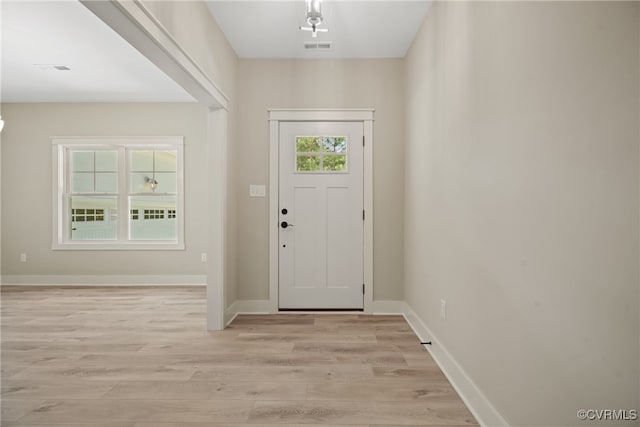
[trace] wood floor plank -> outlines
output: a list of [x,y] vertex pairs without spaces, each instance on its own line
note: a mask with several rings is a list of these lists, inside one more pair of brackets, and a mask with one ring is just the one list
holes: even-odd
[[364,365],[338,365],[326,367],[291,366],[267,366],[261,367],[247,366],[227,366],[213,367],[197,370],[191,380],[226,381],[274,381],[289,382],[304,382],[339,381],[343,382],[356,380],[364,378],[373,378],[372,366]]
[[77,352],[67,350],[59,351],[19,351],[4,349],[2,353],[2,362],[8,364],[17,363],[33,365],[39,365],[48,364],[56,362],[68,364],[72,364],[81,357]]
[[307,399],[312,400],[357,401],[373,402],[410,401],[440,402],[445,401],[460,404],[457,400],[458,396],[446,380],[419,381],[395,380],[371,380],[346,383],[312,383],[307,386]]
[[295,342],[292,351],[299,353],[321,353],[325,352],[347,354],[356,354],[360,355],[364,354],[368,354],[376,352],[397,352],[397,347],[391,344],[352,342]]
[[388,365],[407,365],[403,355],[395,346],[369,343],[318,343],[298,342],[294,344],[293,354],[297,354],[316,355],[320,354],[333,357],[335,361],[339,363],[350,364],[358,363],[369,364],[373,366]]
[[402,351],[402,354],[406,362],[409,367],[429,367],[438,366],[435,362],[425,350],[422,349],[417,352],[410,352]]
[[84,366],[76,366],[75,364],[67,366],[65,365],[53,366],[31,366],[10,377],[10,380],[36,380],[44,378],[61,381],[69,379],[83,379],[92,381],[101,380],[115,381],[156,380],[171,380],[182,381],[187,380],[193,376],[195,369],[190,367],[172,366],[150,366],[138,365],[132,366],[122,365],[106,366],[102,365]]
[[187,353],[192,354],[211,354],[215,353],[230,354],[287,354],[292,352],[295,344],[291,342],[280,342],[262,343],[258,346],[250,342],[226,342],[198,341],[194,342],[190,341],[181,341],[172,343],[148,344],[139,349],[139,353],[164,354],[183,354]]
[[63,380],[65,381],[49,381],[41,379],[35,380],[11,380],[4,379],[0,391],[2,399],[19,399],[23,398],[34,399],[49,399],[54,396],[59,398],[74,399],[95,399],[103,396],[118,383],[115,382],[102,381],[98,382]]
[[[214,367],[219,366],[319,366],[334,365],[340,362],[336,356],[324,353],[318,354],[287,353],[280,354],[251,352],[243,353],[230,352],[202,353],[160,353],[138,352],[134,354],[122,353],[100,354],[87,354],[74,361],[74,366],[90,368],[102,366],[120,367],[125,366],[153,366],[157,367],[168,366],[173,368],[186,367],[194,369],[204,369],[210,366]],[[394,355],[396,359],[400,359],[404,364],[404,360],[401,355]]]
[[54,343],[46,341],[29,340],[28,342],[22,341],[3,341],[3,355],[13,352],[17,354],[25,354],[32,353],[37,355],[41,353],[50,354],[60,353],[64,354],[68,352],[76,355],[92,352],[133,352],[143,350],[146,345],[139,343],[119,343],[115,342],[97,343],[86,343],[82,342],[70,343]]
[[252,401],[234,400],[182,400],[106,399],[100,400],[50,400],[45,402],[20,419],[21,422],[42,423],[47,423],[54,419],[56,423],[77,423],[82,422],[89,423],[107,420],[127,422],[135,421],[156,422],[245,422],[253,405]]
[[373,405],[362,402],[331,402],[307,401],[303,403],[282,401],[268,401],[264,402],[255,402],[255,408],[249,413],[249,422],[300,423],[369,424],[373,425],[394,423],[408,425],[478,425],[466,408],[460,406],[449,408],[434,408],[430,405],[423,402],[377,402]]
[[135,423],[133,422],[122,421],[109,423],[110,422],[104,422],[86,423],[88,422],[77,423],[63,422],[65,423],[48,422],[45,424],[37,424],[29,423],[22,421],[10,421],[2,423],[2,427],[56,427],[60,426],[69,427],[134,427]]
[[311,325],[315,323],[315,317],[311,314],[285,314],[281,315],[271,315],[267,316],[263,315],[244,315],[236,318],[234,322],[235,326],[255,325],[266,326],[271,326],[275,325],[279,326],[284,325]]
[[[245,423],[240,424],[234,423],[225,423],[223,424],[215,423],[152,423],[154,424],[147,423],[136,423],[133,427],[208,427],[245,427],[249,426],[254,427],[303,427],[318,426],[318,424],[276,424],[254,423],[249,424]],[[322,424],[323,427],[371,427],[367,425],[357,425],[351,424],[347,425],[341,424],[342,425],[332,424]]]
[[21,372],[30,366],[29,364],[25,364],[19,361],[11,363],[4,363],[3,361],[0,371],[0,378],[9,378]]
[[315,426],[336,427],[459,426],[476,424],[470,412],[401,316],[373,316],[356,313],[241,315],[224,331],[206,332],[206,298],[204,287],[120,287],[116,288],[80,287],[0,287],[0,302],[2,326],[0,396],[2,403],[1,425],[9,427],[142,427],[213,426],[238,427]]
[[241,342],[291,342],[295,343],[304,342],[356,342],[377,343],[376,335],[372,333],[350,334],[346,335],[340,334],[311,334],[307,333],[240,333],[237,339]]
[[431,380],[435,379],[446,380],[446,378],[440,369],[435,365],[431,366],[410,367],[394,366],[373,367],[374,377],[377,378],[384,378],[403,379]]
[[247,381],[227,383],[220,382],[192,381],[179,382],[175,381],[136,381],[134,382],[122,382],[113,387],[104,395],[104,399],[137,399],[141,398],[150,399],[217,399],[222,400],[226,399],[263,400],[306,400],[306,384],[273,381],[269,382],[261,382]]
[[15,399],[3,398],[0,407],[0,425],[4,425],[5,421],[15,421],[20,419],[38,407],[43,403],[43,400],[31,398],[27,399]]

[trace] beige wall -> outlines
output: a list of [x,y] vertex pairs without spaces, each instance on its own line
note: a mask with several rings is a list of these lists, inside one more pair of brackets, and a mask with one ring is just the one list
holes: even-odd
[[210,13],[204,1],[172,1],[142,0],[143,4],[166,29],[183,49],[189,54],[198,65],[233,102],[234,96],[237,57],[217,23]]
[[269,133],[267,109],[272,108],[375,108],[374,139],[374,299],[399,300],[403,298],[402,229],[403,205],[403,105],[402,60],[240,60],[238,77],[237,158],[232,168],[236,183],[237,201],[238,299],[269,299],[268,250],[268,198],[248,198],[249,184],[268,184],[268,157]]
[[[202,180],[206,167],[206,108],[195,104],[46,104],[2,104],[2,115],[6,125],[2,133],[2,175],[1,185],[2,207],[2,275],[205,275],[205,266],[200,260],[200,253],[206,251],[207,241],[202,229],[207,220],[207,213],[202,204],[202,196],[207,193],[207,183]],[[51,136],[175,136],[185,136],[185,251],[52,251],[52,161]],[[19,253],[28,253],[28,263],[19,262]]]
[[[639,347],[638,260],[639,166],[639,14],[637,2],[435,2],[406,59],[405,299],[506,420],[513,426],[567,426],[579,424],[575,412],[581,408],[633,409],[638,407]],[[447,299],[448,317],[443,321],[439,316],[440,299]]]
[[[217,86],[229,99],[228,108],[228,148],[227,156],[229,165],[233,164],[236,154],[236,140],[235,127],[237,112],[236,91],[237,57],[217,23],[210,13],[204,1],[169,1],[143,0],[144,6],[150,11]],[[236,178],[234,174],[227,174],[227,189],[228,199],[226,216],[227,220],[227,238],[225,254],[225,308],[237,299],[236,283],[237,258],[236,235],[237,219],[236,205]]]

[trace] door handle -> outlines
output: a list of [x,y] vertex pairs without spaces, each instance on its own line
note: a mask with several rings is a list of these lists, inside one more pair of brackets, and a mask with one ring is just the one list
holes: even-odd
[[289,227],[293,227],[293,224],[288,223],[287,221],[282,221],[284,222],[280,222],[282,223],[280,224],[283,229],[285,229]]

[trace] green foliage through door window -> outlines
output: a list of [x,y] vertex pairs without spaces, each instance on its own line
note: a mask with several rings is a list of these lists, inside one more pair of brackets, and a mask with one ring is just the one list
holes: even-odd
[[343,172],[347,171],[347,138],[343,136],[298,136],[296,139],[296,172]]

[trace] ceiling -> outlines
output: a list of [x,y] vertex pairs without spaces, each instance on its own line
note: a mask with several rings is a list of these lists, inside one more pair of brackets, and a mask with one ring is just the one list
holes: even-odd
[[[1,10],[1,58],[2,102],[195,102],[191,96],[78,1],[13,1],[1,0],[0,4]],[[52,65],[66,65],[70,70],[61,71],[50,69]]]
[[[305,25],[305,0],[285,1],[207,0],[208,7],[235,51],[240,58],[397,58],[404,57],[429,8],[430,1],[420,0],[367,1],[327,0],[322,1],[322,10],[324,18],[321,28],[329,28],[329,33],[320,33],[316,39],[311,39],[311,33],[300,31],[298,26]],[[328,50],[306,50],[303,43],[312,41],[331,42],[332,48]]]
[[[5,103],[12,102],[195,102],[194,98],[160,70],[77,0],[49,1],[0,0],[1,16],[1,85],[0,100]],[[330,33],[321,33],[317,39],[312,39],[310,33],[298,30],[299,25],[305,25],[305,0],[276,1],[206,0],[208,7],[240,58],[391,58],[404,56],[428,10],[430,1],[323,0],[324,21],[321,27],[330,29]],[[332,49],[325,51],[306,51],[303,46],[305,41],[332,42]],[[69,70],[57,70],[52,66],[67,66]]]

